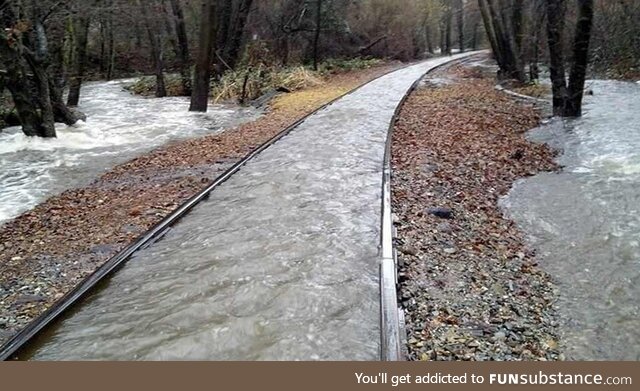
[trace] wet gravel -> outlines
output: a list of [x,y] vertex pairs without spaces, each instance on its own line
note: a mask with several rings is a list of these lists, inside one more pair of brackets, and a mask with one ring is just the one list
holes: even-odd
[[538,124],[540,117],[538,111],[528,103],[518,102],[494,90],[494,81],[471,67],[453,66],[435,73],[409,99],[403,109],[393,137],[393,202],[400,267],[399,299],[406,314],[409,360],[564,360],[559,339],[556,309],[557,290],[552,279],[537,263],[534,252],[526,246],[523,235],[512,221],[506,219],[498,205],[499,198],[506,194],[516,179],[557,168],[553,161],[554,153],[545,146],[525,141],[524,133]]

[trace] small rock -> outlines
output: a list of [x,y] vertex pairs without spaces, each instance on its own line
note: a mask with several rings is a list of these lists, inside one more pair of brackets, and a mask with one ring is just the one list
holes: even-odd
[[0,329],[0,340],[4,340],[5,341],[11,338],[15,335],[15,332],[13,332],[8,330],[4,330]]
[[517,160],[521,160],[524,156],[524,152],[521,150],[516,150],[511,156],[510,155],[511,159]]
[[503,332],[503,331],[499,331],[494,334],[494,338],[497,340],[502,340],[506,339],[506,333]]
[[45,298],[41,296],[37,295],[21,295],[16,299],[15,303],[18,304],[23,304],[46,301],[45,300]]
[[439,231],[443,233],[451,233],[453,232],[453,228],[451,225],[451,224],[445,222],[445,223],[438,224],[437,228],[438,230]]
[[438,207],[440,208],[432,208],[427,210],[427,213],[435,216],[442,219],[453,219],[453,211],[450,209],[446,208],[442,208]]
[[402,253],[408,255],[417,256],[418,252],[419,251],[415,248],[410,246],[402,246],[397,249]]
[[104,245],[99,245],[92,247],[90,251],[95,254],[109,254],[114,252],[117,248],[116,246],[103,244]]
[[555,349],[554,350],[558,348],[558,344],[557,341],[553,340],[554,339],[550,339],[546,341],[546,345],[551,349]]

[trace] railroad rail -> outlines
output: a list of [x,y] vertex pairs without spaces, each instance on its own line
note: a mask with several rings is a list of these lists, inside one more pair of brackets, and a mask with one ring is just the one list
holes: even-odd
[[[310,117],[341,99],[357,91],[366,85],[387,75],[415,64],[411,64],[389,71],[335,98],[292,124],[248,154],[199,192],[133,242],[107,261],[46,311],[35,319],[0,348],[0,360],[11,360],[38,335],[94,289],[96,285],[111,275],[121,267],[137,252],[162,239],[170,230],[177,223],[202,201],[207,199],[211,192],[228,180],[251,160],[289,134]],[[425,75],[438,68],[469,57],[480,52],[472,52],[461,58],[453,59],[430,69],[409,89],[398,105],[390,123],[386,145],[383,175],[383,197],[380,253],[381,331],[381,360],[386,361],[403,360],[402,348],[403,340],[400,324],[403,320],[402,313],[397,304],[396,288],[397,282],[397,263],[393,240],[395,234],[391,217],[391,200],[390,181],[391,175],[390,156],[392,131],[402,106],[411,92],[415,90]]]
[[397,233],[393,221],[393,214],[391,200],[391,180],[392,174],[391,159],[393,135],[393,131],[405,103],[427,75],[437,70],[455,63],[462,63],[469,60],[474,56],[484,52],[470,52],[467,56],[455,59],[433,67],[412,84],[397,106],[389,126],[385,150],[383,172],[381,226],[380,265],[381,341],[381,361],[401,361],[406,359],[405,349],[406,343],[406,334],[404,330],[404,311],[398,306],[397,291],[398,278],[397,274],[398,266],[397,252],[394,243]]

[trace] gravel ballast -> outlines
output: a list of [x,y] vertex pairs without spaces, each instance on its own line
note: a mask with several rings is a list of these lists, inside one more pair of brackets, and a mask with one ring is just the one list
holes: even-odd
[[506,195],[514,182],[520,178],[558,169],[553,160],[554,152],[544,145],[534,144],[525,139],[525,132],[539,124],[540,114],[531,104],[518,102],[494,89],[495,80],[470,66],[456,65],[435,72],[411,95],[402,110],[393,134],[392,155],[393,175],[392,184],[394,219],[398,232],[397,247],[399,251],[399,301],[406,314],[409,360],[559,360],[564,359],[557,333],[557,320],[554,305],[558,293],[551,278],[536,262],[535,254],[527,247],[524,236],[512,221],[505,218],[499,206],[500,197]]

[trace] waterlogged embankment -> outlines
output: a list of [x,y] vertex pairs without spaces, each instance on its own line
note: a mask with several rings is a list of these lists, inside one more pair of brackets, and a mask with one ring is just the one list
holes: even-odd
[[[88,186],[63,192],[0,227],[0,340],[5,341],[100,266],[108,259],[135,239],[215,178],[236,161],[298,119],[328,101],[364,82],[395,68],[399,64],[389,64],[365,70],[336,75],[322,85],[283,96],[277,99],[268,113],[257,120],[217,134],[172,143],[114,168]],[[142,100],[153,106],[155,100]]]
[[409,357],[413,360],[555,360],[561,358],[553,305],[556,299],[551,277],[540,267],[514,223],[504,217],[498,205],[499,196],[507,194],[515,179],[555,168],[550,148],[525,141],[524,133],[539,123],[540,116],[535,109],[495,90],[493,72],[489,78],[478,70],[479,63],[470,67],[455,67],[432,74],[405,104],[394,132],[392,160],[394,172],[392,183],[393,201],[399,240],[400,280],[399,296],[406,315]]
[[554,120],[531,133],[530,138],[539,142],[546,142],[562,151],[557,161],[565,168],[559,173],[546,173],[518,182],[504,202],[507,211],[529,235],[532,244],[538,251],[543,267],[551,273],[559,284],[560,298],[558,306],[562,321],[562,334],[567,358],[579,360],[640,360],[640,305],[638,299],[640,295],[640,84],[615,81],[590,81],[587,85],[595,94],[585,98],[584,117],[573,120]]
[[162,359],[271,360],[275,359],[372,360],[379,358],[378,254],[382,168],[388,126],[396,107],[412,83],[430,68],[450,59],[437,59],[406,68],[376,80],[310,117],[289,135],[266,150],[213,192],[208,201],[201,203],[159,242],[140,252],[98,292],[50,332],[32,352],[33,359]]
[[19,128],[9,128],[0,133],[0,210],[0,224],[33,207],[47,198],[66,190],[86,185],[113,167],[168,142],[215,133],[227,128],[255,119],[260,115],[260,111],[228,105],[215,105],[206,114],[188,113],[189,99],[185,98],[146,99],[133,96],[122,88],[134,80],[120,80],[111,82],[92,82],[83,87],[80,110],[88,116],[88,120],[71,127],[61,125],[57,127],[58,139],[43,139],[26,137]]

